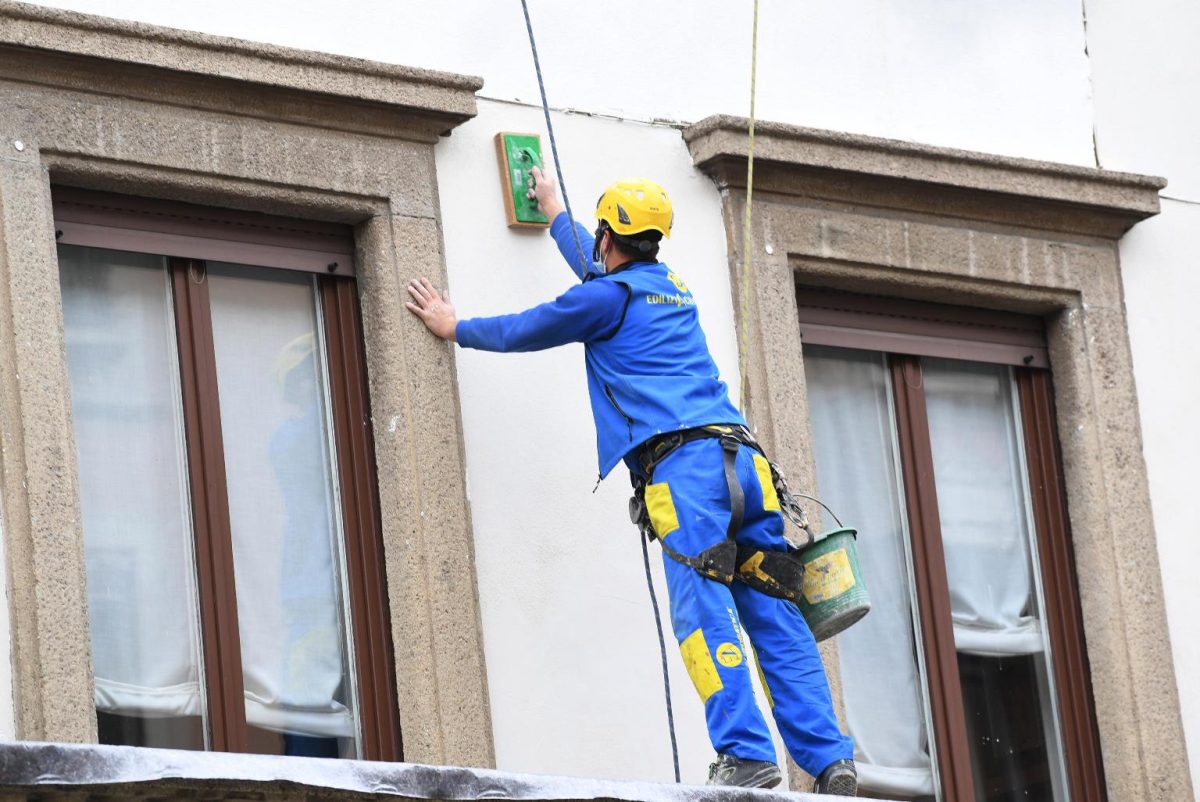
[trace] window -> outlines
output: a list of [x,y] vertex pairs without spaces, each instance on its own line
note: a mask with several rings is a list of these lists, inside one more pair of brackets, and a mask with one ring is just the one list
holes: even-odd
[[63,310],[81,495],[99,735],[103,743],[296,755],[400,759],[400,747],[356,291],[347,229],[65,190],[55,193]]
[[848,721],[856,741],[863,787],[886,798],[994,801],[1102,799],[1103,789],[1054,436],[1049,374],[1039,321],[1022,317],[802,289],[799,304],[819,493],[844,518],[860,528],[859,553],[873,599],[872,613],[837,639]]

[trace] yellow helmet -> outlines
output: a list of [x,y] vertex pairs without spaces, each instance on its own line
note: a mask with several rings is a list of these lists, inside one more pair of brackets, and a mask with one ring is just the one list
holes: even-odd
[[275,377],[278,384],[281,388],[286,385],[289,375],[312,357],[315,351],[315,339],[313,333],[305,333],[291,340],[284,346],[276,357],[275,370]]
[[649,231],[656,231],[669,239],[673,220],[673,211],[671,202],[665,190],[657,183],[645,179],[637,178],[617,181],[606,189],[598,201],[595,214],[596,218],[605,222],[617,235],[628,236]]

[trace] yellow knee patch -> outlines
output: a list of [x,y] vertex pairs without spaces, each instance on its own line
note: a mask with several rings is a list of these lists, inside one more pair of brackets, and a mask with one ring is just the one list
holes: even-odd
[[664,482],[645,486],[645,500],[648,513],[655,532],[660,539],[664,539],[671,533],[680,528],[670,489],[669,483]]
[[764,511],[781,511],[780,503],[774,485],[769,462],[763,455],[755,453],[753,459],[756,473],[758,477],[762,491]]
[[680,643],[680,647],[686,668],[703,703],[714,693],[724,688],[702,630],[698,628]]

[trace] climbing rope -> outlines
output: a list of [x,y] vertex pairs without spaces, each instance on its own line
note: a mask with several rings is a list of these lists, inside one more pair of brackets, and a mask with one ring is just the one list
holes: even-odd
[[561,169],[554,130],[552,125],[548,103],[533,30],[526,0],[521,0],[529,40],[533,57],[536,75],[556,173],[564,204],[570,223],[582,269],[586,269],[591,262],[589,257],[585,256],[576,226]]
[[[533,30],[526,0],[521,0],[528,35],[532,52],[545,120],[550,141],[554,164],[565,207],[571,226],[581,266],[585,267],[590,264],[590,259],[585,255],[574,219],[561,169],[555,136],[550,116],[549,108]],[[642,542],[642,547],[646,578],[656,623],[663,675],[665,702],[674,770],[675,783],[681,783],[681,776],[677,741],[675,732],[666,647],[660,610],[651,575],[647,544],[639,529],[638,537]]]
[[756,106],[756,66],[757,62],[758,0],[754,0],[753,10],[748,148],[745,208],[743,226],[740,302],[740,334],[738,338],[740,385],[740,405],[743,415],[747,416],[749,391],[749,358],[751,271],[751,252],[753,244],[753,235],[751,230]]
[[661,615],[652,578],[648,553],[647,538],[642,536],[639,528],[639,538],[641,542],[647,584],[654,612],[659,642],[662,667],[667,715],[674,770],[675,782],[680,783],[681,779],[677,740],[675,731],[665,642]]

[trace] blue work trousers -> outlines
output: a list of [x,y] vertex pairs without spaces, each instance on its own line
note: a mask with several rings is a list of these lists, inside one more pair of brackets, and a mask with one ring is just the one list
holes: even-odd
[[[760,592],[736,580],[728,587],[664,555],[672,623],[689,674],[703,702],[713,749],[741,758],[777,762],[774,745],[756,702],[746,651],[746,639],[752,645],[775,720],[789,753],[800,767],[814,777],[835,760],[853,758],[853,741],[839,731],[824,670],[813,636],[795,604]],[[653,483],[646,487],[646,502],[656,535],[682,554],[693,556],[726,538],[730,517],[730,496],[723,466],[723,447],[717,438],[706,438],[683,445],[654,468]],[[743,445],[736,457],[736,473],[745,497],[745,513],[736,542],[759,549],[785,550],[784,523],[765,457]]]

